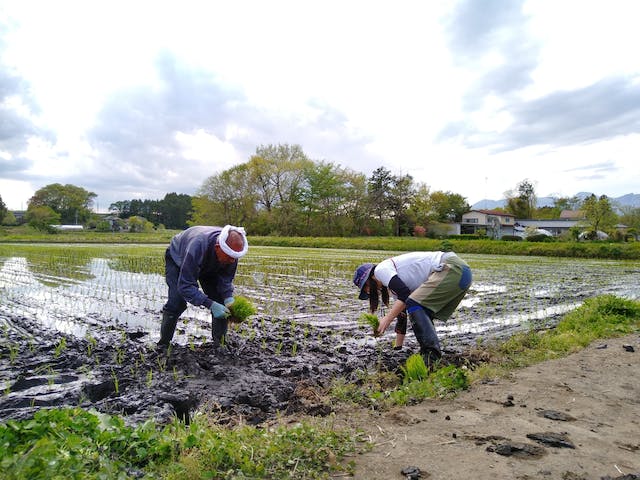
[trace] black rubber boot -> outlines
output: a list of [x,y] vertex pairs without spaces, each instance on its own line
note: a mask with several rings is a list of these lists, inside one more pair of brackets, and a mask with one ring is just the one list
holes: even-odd
[[212,341],[215,346],[225,346],[226,337],[228,326],[228,320],[225,318],[216,318],[212,316]]
[[434,326],[426,311],[420,307],[414,307],[409,313],[409,318],[412,324],[413,330],[417,340],[421,348],[421,353],[427,366],[430,367],[441,358],[442,355],[438,337]]
[[160,346],[169,346],[174,334],[178,319],[178,316],[172,313],[163,310],[163,316],[161,326],[161,334],[160,339],[157,344]]

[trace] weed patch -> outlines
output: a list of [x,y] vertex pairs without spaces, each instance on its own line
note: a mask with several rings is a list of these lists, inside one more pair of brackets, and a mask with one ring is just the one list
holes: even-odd
[[73,478],[92,479],[115,478],[162,478],[180,480],[206,478],[283,478],[298,475],[302,478],[325,478],[331,472],[352,472],[353,465],[341,463],[345,456],[365,447],[351,431],[335,429],[330,423],[299,423],[293,426],[277,426],[262,428],[247,426],[228,428],[210,424],[206,416],[197,417],[189,426],[176,422],[161,428],[150,421],[135,427],[126,426],[120,417],[95,414],[75,407],[75,409],[41,410],[30,420],[10,421],[0,426],[0,444],[5,452],[0,463],[5,478],[26,479]]

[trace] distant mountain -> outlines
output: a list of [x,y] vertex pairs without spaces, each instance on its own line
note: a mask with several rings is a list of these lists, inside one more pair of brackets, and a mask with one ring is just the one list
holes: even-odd
[[[613,206],[640,208],[640,194],[635,194],[631,193],[615,198],[610,198],[611,202]],[[506,199],[496,200],[482,199],[471,206],[471,209],[476,210],[491,210],[497,208],[504,208],[506,205]],[[539,208],[547,206],[551,208],[554,204],[554,197],[541,197],[537,199],[537,207]],[[586,192],[578,192],[575,196],[581,200],[583,200],[592,193]]]

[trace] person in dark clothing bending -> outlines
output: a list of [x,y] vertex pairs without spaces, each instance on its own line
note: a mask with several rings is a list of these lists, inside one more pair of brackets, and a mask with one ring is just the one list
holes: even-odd
[[195,226],[187,229],[173,237],[165,254],[165,277],[168,288],[168,299],[162,310],[163,315],[158,346],[168,346],[172,340],[179,317],[187,309],[187,302],[195,306],[200,306],[210,309],[212,316],[212,337],[214,344],[219,345],[224,342],[228,326],[229,307],[234,301],[233,293],[234,289],[233,283],[239,259],[248,252],[248,244],[244,228],[227,225],[225,227],[209,226]]
[[395,296],[395,301],[387,313],[380,321],[377,333],[382,335],[393,320],[398,318],[396,332],[403,335],[406,331],[406,316],[403,320],[402,311],[406,311],[426,364],[430,366],[442,356],[439,340],[432,319],[436,318],[445,320],[449,318],[466,294],[472,282],[472,273],[470,267],[453,252],[432,251],[434,252],[411,252],[386,259],[378,264],[366,263],[359,266],[355,271],[353,282],[360,289],[359,300],[369,300],[371,311],[375,312],[378,306],[380,292],[384,304],[389,306],[389,291]]

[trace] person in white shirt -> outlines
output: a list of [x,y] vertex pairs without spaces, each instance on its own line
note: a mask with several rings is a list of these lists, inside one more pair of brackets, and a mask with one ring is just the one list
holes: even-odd
[[[442,353],[438,337],[432,319],[446,320],[450,317],[466,294],[472,282],[472,273],[468,264],[453,252],[433,251],[411,252],[386,259],[378,264],[366,263],[359,266],[355,271],[353,282],[360,289],[359,300],[369,300],[372,313],[377,310],[381,296],[384,304],[389,306],[389,291],[395,299],[392,306],[380,321],[377,334],[382,335],[394,319],[400,320],[405,309],[427,366],[431,366],[442,357]],[[397,327],[395,333],[402,334]]]

